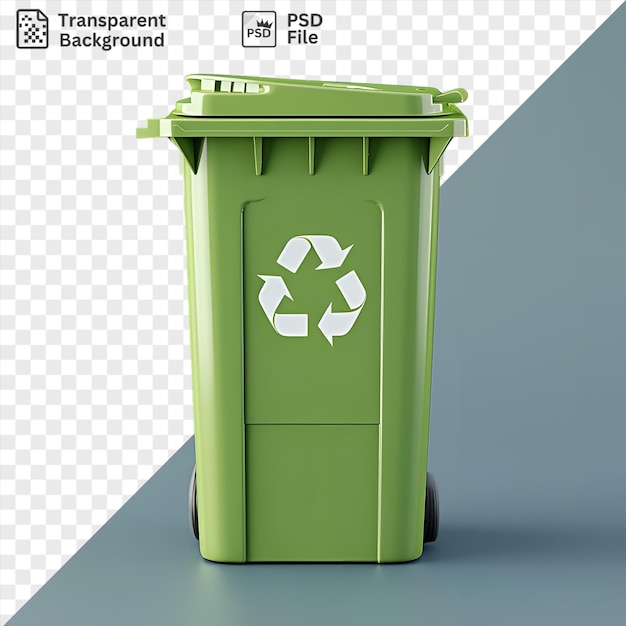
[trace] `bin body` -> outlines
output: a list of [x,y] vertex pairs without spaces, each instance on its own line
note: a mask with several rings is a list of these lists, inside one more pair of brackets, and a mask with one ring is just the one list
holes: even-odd
[[[223,562],[270,561],[350,561],[395,562],[416,559],[422,553],[432,359],[440,157],[452,135],[466,134],[466,120],[454,105],[431,105],[430,115],[372,116],[366,106],[359,117],[333,117],[322,98],[319,117],[280,113],[281,117],[224,117],[219,108],[235,95],[235,112],[251,84],[250,98],[265,97],[275,85],[300,90],[312,83],[226,77],[190,77],[191,86],[209,95],[202,104],[184,100],[177,113],[150,125],[143,136],[169,136],[184,155],[185,198],[200,552],[207,559]],[[214,113],[205,109],[212,88],[219,93]],[[314,95],[305,94],[303,110]],[[238,79],[245,85],[234,91]]]

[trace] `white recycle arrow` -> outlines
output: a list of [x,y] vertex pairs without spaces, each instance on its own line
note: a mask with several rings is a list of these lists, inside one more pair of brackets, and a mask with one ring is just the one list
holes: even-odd
[[318,327],[332,347],[333,345],[333,338],[337,336],[344,336],[350,331],[359,315],[362,307],[359,307],[356,311],[344,312],[332,312],[332,302],[326,310],[321,319],[318,325]]
[[337,268],[341,266],[353,246],[351,245],[344,249],[342,249],[337,241],[334,237],[326,235],[301,235],[292,238],[288,241],[277,260],[278,264],[295,274],[312,246],[320,259],[321,263],[315,270]]
[[[290,238],[277,260],[278,264],[293,273],[297,272],[312,246],[321,262],[317,270],[341,267],[353,246],[351,245],[343,249],[334,237],[326,235],[302,235]],[[349,307],[351,311],[332,311],[332,302],[327,308],[319,322],[318,327],[332,347],[334,338],[346,335],[354,325],[366,300],[366,291],[354,269],[337,280],[336,284]],[[280,314],[276,312],[284,297],[294,301],[282,277],[270,275],[258,275],[264,282],[258,297],[263,310],[273,327],[280,335],[290,337],[308,337],[308,314]]]
[[333,345],[333,338],[339,336],[344,336],[351,330],[362,309],[366,299],[366,292],[356,272],[353,270],[336,281],[336,283],[349,306],[353,310],[346,312],[333,312],[331,303],[324,313],[318,325],[318,327],[332,347]]
[[308,314],[277,314],[276,311],[284,297],[294,300],[282,278],[278,276],[258,275],[264,282],[259,295],[259,301],[268,319],[276,331],[282,336],[295,337],[304,337],[308,335]]

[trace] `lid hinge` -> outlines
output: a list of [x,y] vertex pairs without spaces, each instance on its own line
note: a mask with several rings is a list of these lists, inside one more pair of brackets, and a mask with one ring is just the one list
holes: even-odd
[[429,144],[429,152],[428,156],[427,173],[431,174],[444,152],[453,137],[431,137]]
[[365,176],[369,175],[369,169],[370,165],[369,160],[369,144],[370,138],[364,135],[363,140],[363,144],[362,148],[363,152],[362,173]]
[[259,177],[262,173],[263,157],[263,138],[254,136],[253,138],[254,161],[255,169],[255,174]]
[[197,174],[200,162],[204,141],[204,137],[170,137],[170,139],[179,149],[185,161],[192,170],[194,174]]
[[309,175],[315,175],[315,137],[308,137],[308,171]]

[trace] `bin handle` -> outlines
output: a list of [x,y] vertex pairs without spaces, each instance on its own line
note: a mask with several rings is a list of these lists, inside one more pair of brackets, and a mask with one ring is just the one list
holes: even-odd
[[458,88],[450,91],[440,93],[440,94],[433,97],[433,102],[436,103],[456,103],[454,104],[465,102],[468,97],[468,94],[466,90],[462,88]]

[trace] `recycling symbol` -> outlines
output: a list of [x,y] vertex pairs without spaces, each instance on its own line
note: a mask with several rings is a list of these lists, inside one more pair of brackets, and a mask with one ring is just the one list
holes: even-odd
[[[278,264],[292,273],[296,273],[312,247],[321,261],[316,271],[341,267],[353,246],[351,245],[343,249],[334,237],[326,235],[299,235],[292,238],[287,242],[277,260]],[[257,275],[264,281],[258,296],[259,302],[271,325],[278,334],[287,337],[308,337],[309,317],[307,313],[277,313],[279,306],[285,296],[293,302],[293,298],[281,275]],[[333,311],[333,302],[328,305],[317,326],[332,347],[334,337],[344,336],[352,329],[364,305],[366,298],[366,291],[356,272],[352,269],[335,282],[350,310],[346,311]]]

